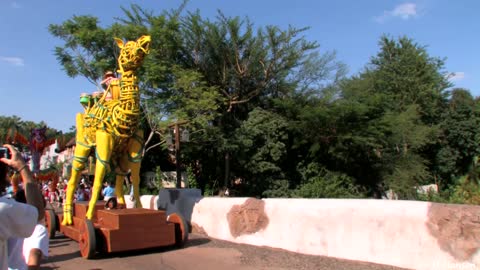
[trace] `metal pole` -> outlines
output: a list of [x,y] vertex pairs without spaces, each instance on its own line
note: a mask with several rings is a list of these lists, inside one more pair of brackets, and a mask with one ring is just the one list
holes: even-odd
[[174,127],[175,135],[175,149],[176,169],[176,188],[181,188],[181,175],[180,156],[180,137],[179,126],[177,122]]

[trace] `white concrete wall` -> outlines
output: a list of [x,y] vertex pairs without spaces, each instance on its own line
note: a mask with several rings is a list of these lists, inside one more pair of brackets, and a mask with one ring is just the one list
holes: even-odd
[[[155,199],[159,196],[151,195],[144,195],[140,197],[140,200],[142,204],[142,207],[148,209],[158,209],[158,205],[156,201],[158,201]],[[124,198],[126,205],[127,208],[133,208],[134,204],[134,203],[135,202],[130,200],[130,195],[125,193]],[[151,202],[153,202],[153,206],[152,207]]]
[[191,221],[199,226],[211,237],[234,242],[273,247],[306,254],[330,256],[339,258],[384,264],[414,269],[438,270],[443,269],[480,269],[480,261],[474,258],[468,261],[458,261],[449,254],[441,249],[436,238],[432,236],[427,227],[429,203],[413,201],[353,200],[317,199],[265,199],[265,212],[269,220],[269,224],[265,229],[252,234],[233,237],[230,232],[226,216],[233,205],[240,205],[245,202],[247,198],[204,198],[196,204],[193,210]]
[[[346,259],[378,263],[413,269],[437,270],[458,269],[467,270],[480,269],[480,256],[476,255],[466,261],[459,261],[441,248],[437,239],[432,235],[427,226],[430,203],[413,201],[357,200],[325,199],[264,199],[264,212],[268,219],[268,225],[263,229],[254,233],[241,235],[237,237],[232,236],[227,217],[233,206],[244,204],[248,198],[192,198],[193,209],[190,209],[186,219],[203,230],[209,237],[240,243],[278,248],[306,254],[328,256]],[[152,200],[151,196],[141,196],[143,208],[149,208]],[[158,207],[156,198],[154,198],[154,208]]]

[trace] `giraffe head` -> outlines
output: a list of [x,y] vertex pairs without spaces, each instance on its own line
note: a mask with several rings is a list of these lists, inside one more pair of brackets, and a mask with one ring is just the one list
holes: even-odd
[[122,73],[125,71],[132,71],[138,68],[141,64],[145,55],[149,53],[149,45],[151,40],[151,36],[144,35],[137,39],[137,41],[129,41],[125,43],[120,39],[114,38],[117,44],[120,49],[120,54],[118,58],[119,72]]

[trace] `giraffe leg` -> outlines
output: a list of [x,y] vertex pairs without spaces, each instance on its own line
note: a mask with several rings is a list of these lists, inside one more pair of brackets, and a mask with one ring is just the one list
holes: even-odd
[[120,173],[116,175],[115,192],[118,204],[123,204],[125,205],[124,195],[123,186],[124,174],[122,173]]
[[86,162],[91,149],[87,144],[84,139],[83,134],[83,114],[78,113],[76,118],[77,128],[76,141],[76,145],[74,154],[74,158],[72,164],[72,173],[70,178],[68,182],[66,193],[66,197],[63,208],[64,213],[63,218],[62,225],[72,225],[73,221],[73,210],[72,208],[75,190],[77,186],[79,180],[81,176],[81,172],[85,167]]
[[101,190],[104,177],[108,168],[112,152],[114,145],[114,141],[113,136],[109,134],[104,131],[96,131],[96,145],[97,143],[96,152],[96,163],[95,174],[92,191],[92,195],[89,203],[89,207],[86,214],[87,219],[92,219],[94,214],[96,202],[98,201],[99,194]]
[[140,200],[139,186],[140,182],[140,171],[141,163],[143,152],[143,146],[144,142],[143,135],[143,130],[139,130],[128,140],[127,154],[120,160],[121,164],[121,167],[130,169],[131,175],[131,179],[133,187],[134,194],[134,208],[143,208]]
[[133,188],[134,194],[134,208],[142,208],[142,204],[141,203],[139,190],[140,178],[140,164],[138,161],[137,163],[133,163],[131,166],[131,177]]

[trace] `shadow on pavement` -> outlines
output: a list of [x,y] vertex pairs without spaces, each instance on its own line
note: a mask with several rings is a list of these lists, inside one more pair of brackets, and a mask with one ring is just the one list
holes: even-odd
[[50,244],[50,248],[54,248],[58,247],[69,246],[69,244],[67,243],[61,243],[57,244],[52,244],[54,245]]
[[50,239],[50,245],[59,244],[59,243],[63,243],[67,242],[72,241],[71,239],[66,237],[62,235],[63,236],[57,236],[56,238],[52,239]]
[[[56,255],[49,256],[45,261],[47,263],[54,263],[69,260],[81,256],[79,251],[69,253]],[[72,240],[62,235],[50,240],[49,247],[50,249],[55,248],[67,246],[70,245],[67,243],[74,240]],[[57,268],[46,267],[40,268],[42,269],[55,269]]]
[[196,237],[191,237],[185,244],[184,248],[198,246],[206,244],[210,242],[211,242],[211,240],[207,238],[198,236],[194,236]]
[[73,240],[62,235],[63,236],[57,236],[56,238],[52,239],[50,239],[49,246],[49,248],[55,248],[64,246],[68,246],[69,245],[68,242],[73,241]]
[[[211,242],[211,240],[207,238],[202,236],[195,235],[189,234],[189,238],[183,247],[171,246],[159,247],[144,249],[110,253],[97,253],[93,260],[99,260],[109,258],[113,258],[117,257],[121,258],[142,255],[160,253],[164,253],[190,247],[200,246]],[[74,254],[80,254],[79,253]]]
[[[70,260],[76,258],[81,257],[79,250],[74,252],[63,254],[50,256],[42,263],[55,263]],[[50,269],[52,268],[48,268],[46,269]]]

